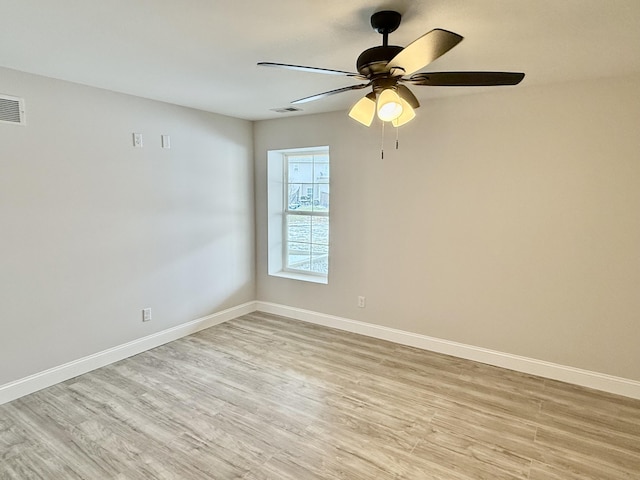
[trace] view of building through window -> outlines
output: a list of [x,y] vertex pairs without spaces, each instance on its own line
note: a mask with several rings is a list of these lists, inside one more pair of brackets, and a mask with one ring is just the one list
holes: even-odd
[[285,270],[324,275],[328,275],[329,235],[329,156],[328,148],[319,151],[285,154],[285,166],[286,184],[284,233],[285,245]]

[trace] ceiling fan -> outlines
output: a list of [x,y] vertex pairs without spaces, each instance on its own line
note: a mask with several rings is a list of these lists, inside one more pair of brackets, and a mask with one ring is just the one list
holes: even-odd
[[423,35],[404,48],[388,44],[388,36],[400,26],[401,14],[394,11],[381,11],[371,15],[371,26],[384,37],[382,45],[370,48],[361,53],[356,62],[358,73],[314,67],[268,62],[258,62],[259,66],[275,67],[308,72],[345,76],[366,82],[337,89],[294,100],[291,104],[299,104],[321,99],[334,94],[371,87],[372,91],[356,103],[350,111],[349,116],[366,126],[370,126],[376,113],[382,121],[390,122],[397,127],[406,123],[415,117],[415,111],[420,105],[416,97],[405,84],[420,86],[455,86],[459,87],[480,86],[515,85],[521,82],[525,73],[507,72],[490,72],[480,71],[415,73],[423,68],[450,50],[464,39],[461,35],[442,29],[435,29]]

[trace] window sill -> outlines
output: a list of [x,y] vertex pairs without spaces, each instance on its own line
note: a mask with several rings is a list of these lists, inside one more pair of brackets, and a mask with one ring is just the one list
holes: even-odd
[[270,276],[274,276],[284,278],[309,282],[313,283],[324,284],[328,284],[328,277],[324,276],[312,275],[307,275],[302,273],[298,273],[283,271],[278,271],[280,272],[269,273]]

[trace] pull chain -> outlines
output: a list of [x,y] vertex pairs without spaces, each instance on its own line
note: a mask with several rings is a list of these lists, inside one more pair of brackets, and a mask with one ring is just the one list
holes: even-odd
[[382,125],[382,129],[381,148],[381,159],[384,160],[384,129],[385,123],[383,120]]
[[[387,123],[383,121],[382,123],[382,127],[381,132],[382,133],[381,140],[381,159],[384,160],[384,137],[385,123]],[[396,136],[395,145],[395,149],[398,150],[399,148],[399,127],[395,127]]]

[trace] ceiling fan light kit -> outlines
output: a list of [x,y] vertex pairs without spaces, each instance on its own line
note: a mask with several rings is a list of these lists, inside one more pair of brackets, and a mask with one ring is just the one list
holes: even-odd
[[351,109],[349,113],[349,116],[360,123],[368,127],[372,124],[374,118],[376,113],[376,97],[375,93],[371,92],[357,102]]
[[382,46],[371,47],[360,54],[356,63],[358,73],[314,67],[267,62],[259,62],[258,66],[268,66],[308,72],[345,76],[368,82],[332,90],[290,102],[294,104],[313,101],[338,93],[370,87],[372,91],[356,103],[349,112],[349,116],[367,127],[371,125],[376,114],[382,122],[391,122],[394,127],[398,127],[412,120],[416,115],[415,111],[420,105],[418,100],[405,83],[417,86],[482,86],[515,85],[521,82],[525,73],[507,72],[448,72],[416,73],[450,50],[464,39],[461,35],[442,29],[435,29],[423,35],[405,47],[388,45],[388,36],[400,26],[401,15],[394,11],[380,11],[371,15],[371,27],[383,36]]
[[392,125],[397,128],[407,123],[413,119],[416,115],[415,111],[407,101],[401,98],[400,102],[403,107],[403,110],[401,115],[391,121]]
[[377,103],[377,115],[380,120],[387,122],[397,119],[403,112],[403,107],[399,96],[393,88],[386,88],[380,94]]

